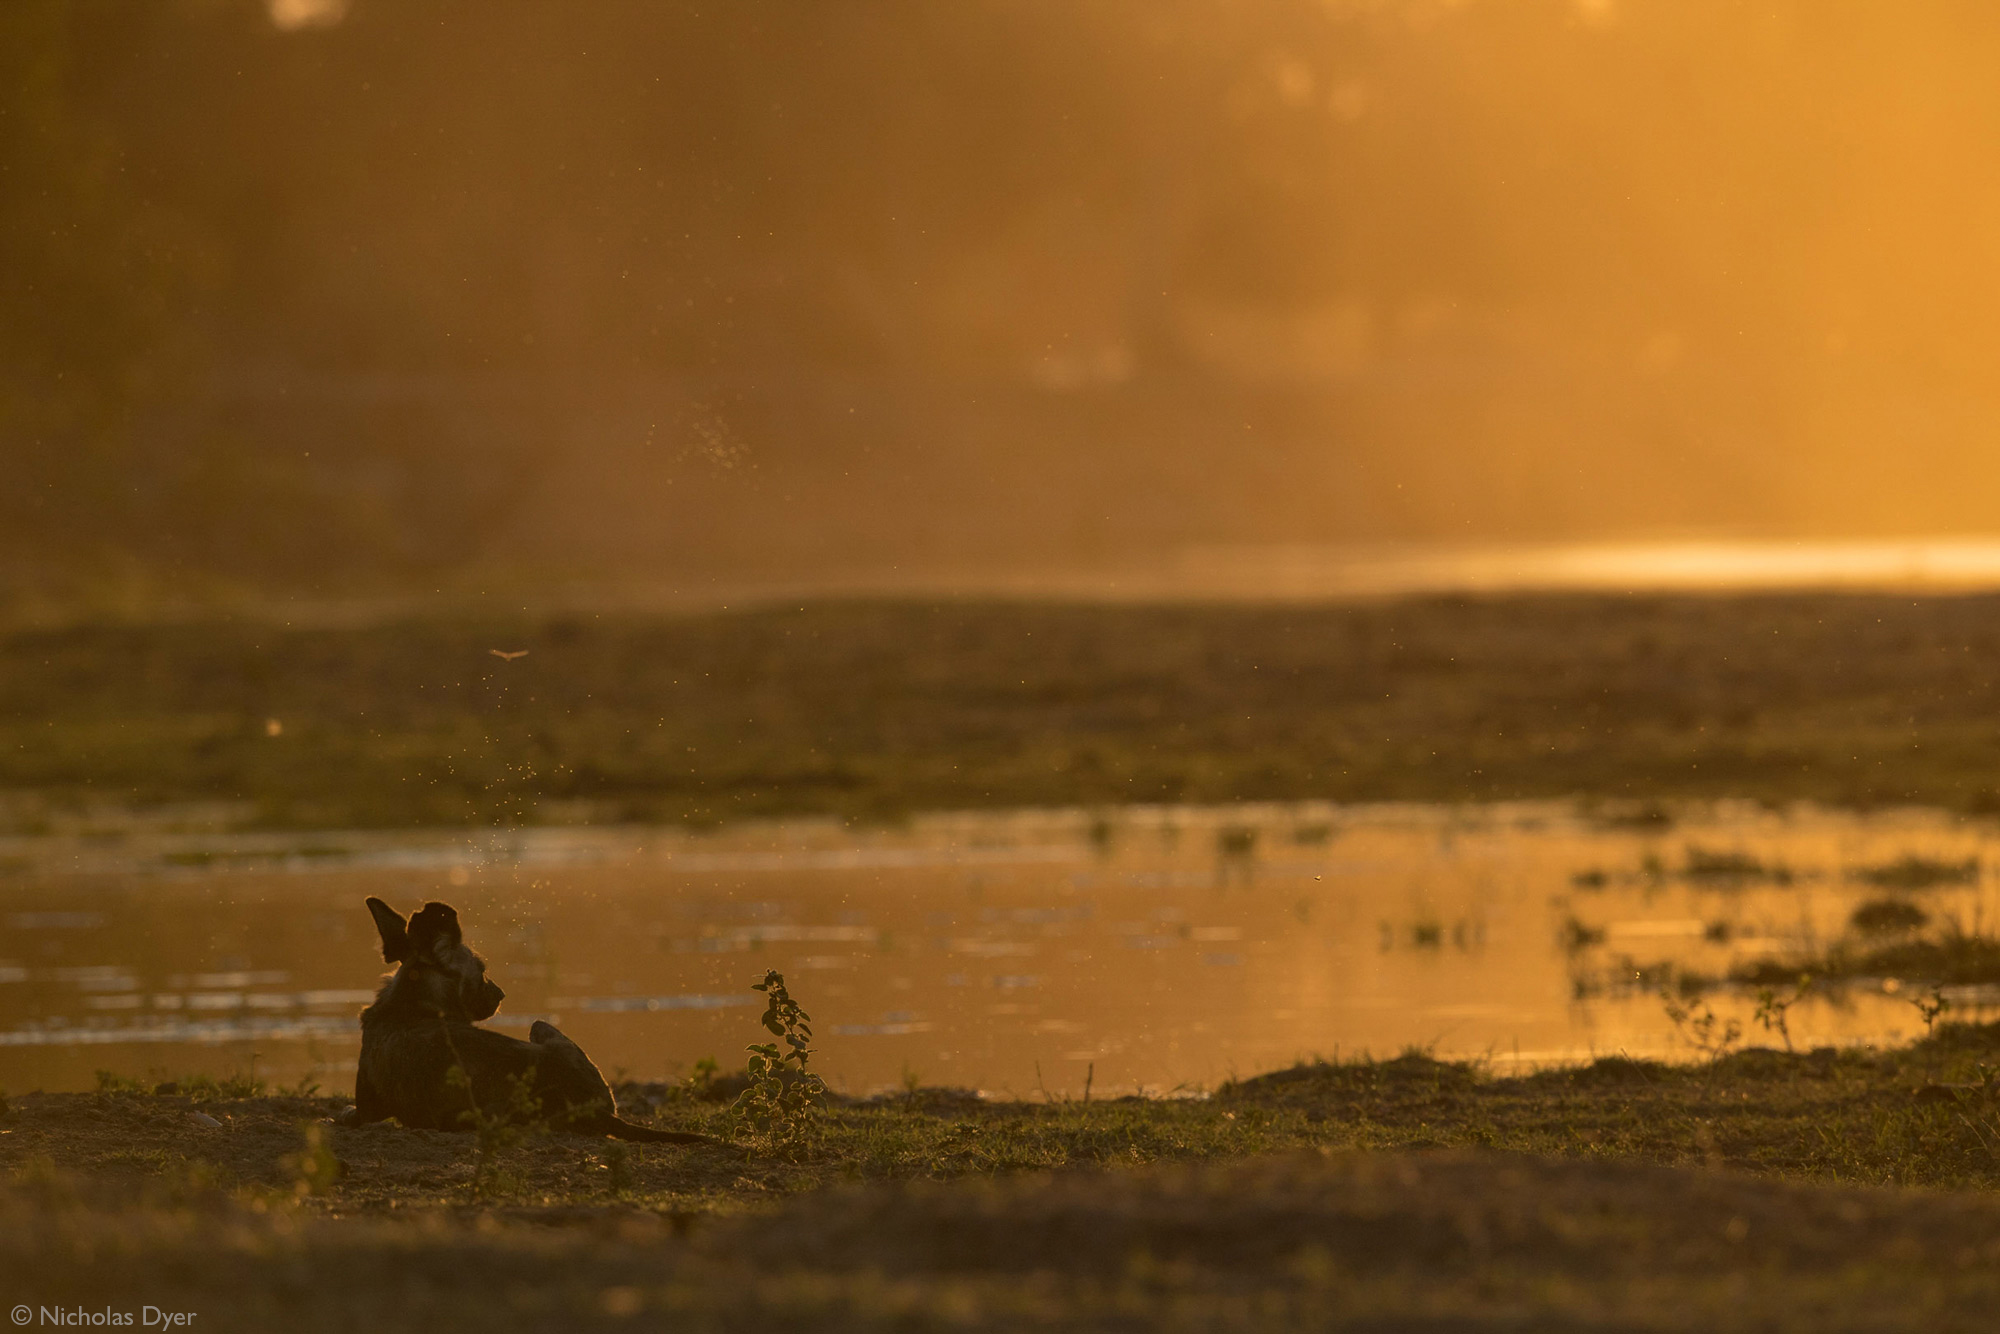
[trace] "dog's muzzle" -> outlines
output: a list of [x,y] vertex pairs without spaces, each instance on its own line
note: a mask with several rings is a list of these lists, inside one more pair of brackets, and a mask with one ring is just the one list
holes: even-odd
[[468,998],[468,1011],[471,1018],[476,1021],[491,1017],[504,999],[505,993],[499,986],[490,981],[482,981],[477,988],[474,996]]

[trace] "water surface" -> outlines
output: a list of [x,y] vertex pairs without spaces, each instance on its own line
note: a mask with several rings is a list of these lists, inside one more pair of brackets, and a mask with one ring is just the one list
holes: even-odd
[[[930,817],[890,831],[804,821],[704,833],[635,827],[415,835],[221,836],[138,823],[7,842],[0,885],[0,1088],[88,1088],[98,1068],[127,1073],[249,1070],[277,1082],[348,1086],[359,1038],[354,1019],[383,971],[363,897],[378,894],[407,911],[431,897],[451,901],[509,997],[495,1024],[520,1033],[538,1016],[556,1020],[610,1072],[674,1078],[708,1055],[731,1067],[761,1034],[752,983],[778,968],[815,1019],[819,1066],[836,1087],[862,1094],[917,1080],[1016,1095],[1194,1091],[1314,1055],[1392,1055],[1413,1044],[1510,1068],[1616,1053],[1689,1057],[1656,992],[1677,970],[1719,975],[1740,958],[1802,956],[1841,936],[1856,905],[1887,893],[1856,874],[1910,856],[1991,866],[2000,849],[1996,826],[1922,810],[1859,815],[1725,805],[1671,813],[1537,803],[1471,807],[1305,805]],[[1923,1029],[1898,978],[1799,1004],[1789,1020],[1795,1044],[1894,1042]],[[1977,929],[2000,914],[1983,873],[1901,895],[1933,918]],[[1762,1042],[1749,995],[1724,993],[1712,1003]],[[1952,996],[1965,1013],[1989,998],[1965,988]],[[1763,872],[1713,874],[1732,860]]]

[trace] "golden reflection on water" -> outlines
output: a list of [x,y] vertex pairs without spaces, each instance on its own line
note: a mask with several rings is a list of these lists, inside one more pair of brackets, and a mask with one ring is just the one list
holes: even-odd
[[1905,589],[1938,592],[2000,587],[2000,539],[1966,537],[1953,539],[1813,541],[1755,540],[1694,540],[1456,546],[1440,544],[1371,550],[1305,546],[1199,548],[1183,554],[1175,577],[1185,596],[1303,598],[1454,592],[1482,593],[1521,590],[1733,590],[1815,588]]
[[[777,582],[711,585],[704,592],[648,587],[607,588],[579,599],[581,604],[629,612],[848,596],[953,596],[1092,601],[1300,601],[1461,593],[1474,594],[1571,590],[1596,592],[1805,590],[1822,589],[1962,593],[2000,588],[2000,538],[1969,536],[1896,540],[1686,540],[1459,544],[1437,541],[1379,545],[1249,544],[1189,547],[1167,557],[1121,564],[1041,568],[1026,565],[997,569],[935,563],[889,572],[840,572]],[[287,614],[337,623],[356,609],[288,604]],[[376,616],[430,605],[415,599],[373,609]]]
[[[860,1095],[918,1080],[1017,1095],[1193,1091],[1312,1056],[1392,1055],[1411,1045],[1490,1059],[1498,1070],[1620,1053],[1686,1058],[1656,990],[1677,971],[1719,976],[1740,959],[1805,957],[1841,937],[1857,904],[1884,895],[1854,874],[1908,857],[1991,866],[2000,844],[1994,825],[1919,810],[1860,815],[1728,805],[1666,813],[1538,804],[1462,807],[1306,805],[936,817],[876,832],[805,822],[703,834],[654,829],[526,830],[475,836],[198,837],[135,826],[118,838],[13,840],[0,899],[0,1087],[88,1088],[94,1071],[243,1070],[340,1089],[352,1078],[356,1014],[382,969],[362,897],[376,893],[406,909],[431,896],[451,901],[509,997],[494,1023],[518,1032],[536,1017],[554,1018],[610,1072],[673,1078],[711,1054],[730,1067],[759,1032],[752,982],[777,967],[815,1018],[821,1065],[835,1087]],[[1801,1045],[1903,1041],[1923,1029],[1906,989],[1868,982],[1794,1009],[1791,1040]],[[1980,929],[2000,916],[1984,876],[1905,893],[1936,921]],[[1738,990],[1712,999],[1760,1042],[1751,997]],[[1957,1013],[1976,1012],[1986,995],[1961,989]]]

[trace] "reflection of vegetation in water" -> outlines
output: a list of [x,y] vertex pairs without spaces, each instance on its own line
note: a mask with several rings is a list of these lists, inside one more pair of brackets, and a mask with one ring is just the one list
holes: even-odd
[[1744,849],[1719,849],[1691,843],[1684,848],[1679,866],[1672,867],[1655,851],[1645,851],[1634,870],[1621,872],[1597,864],[1572,871],[1569,884],[1578,889],[1599,890],[1621,883],[1658,884],[1673,877],[1701,887],[1734,888],[1757,884],[1787,886],[1799,880],[1802,874],[1780,860],[1767,860]]
[[1795,961],[1762,960],[1740,965],[1730,973],[1731,981],[1757,985],[1786,980],[1803,970],[1831,983],[1861,979],[1895,979],[1905,984],[1970,985],[2000,983],[2000,939],[1964,930],[1957,922],[1948,920],[1943,930],[1931,936],[1876,943],[1851,940],[1837,941],[1818,957]]
[[1850,871],[1851,878],[1880,888],[1913,890],[1942,885],[1961,885],[1977,883],[1980,877],[1980,860],[1975,856],[1960,860],[1944,860],[1906,853],[1896,860],[1881,865],[1857,867]]
[[[1668,990],[1684,1000],[1723,986],[1759,988],[1761,1000],[1771,987],[1796,986],[1803,992],[1805,978],[1834,990],[1851,983],[1883,981],[1885,986],[1971,986],[2000,984],[2000,939],[1966,927],[1950,917],[1933,934],[1918,934],[1930,919],[1922,910],[1901,900],[1877,900],[1861,905],[1851,919],[1853,932],[1814,954],[1750,959],[1736,964],[1720,978],[1671,959],[1643,963],[1628,956],[1618,956],[1593,969],[1579,960],[1604,942],[1604,930],[1570,916],[1558,928],[1560,943],[1574,960],[1569,978],[1574,1000]],[[1704,927],[1703,938],[1713,944],[1726,944],[1733,936],[1729,923],[1718,921]]]
[[1767,863],[1750,853],[1739,850],[1718,850],[1689,845],[1685,850],[1680,875],[1690,882],[1735,884],[1762,881],[1781,885],[1791,883],[1794,878],[1793,872],[1782,863]]
[[1890,898],[1869,900],[1858,906],[1851,915],[1850,924],[1854,931],[1863,935],[1878,936],[1919,930],[1929,923],[1929,914],[1915,904],[1903,899]]
[[1386,920],[1378,924],[1380,950],[1386,953],[1395,948],[1399,939],[1415,950],[1433,952],[1442,950],[1447,943],[1460,952],[1470,952],[1482,948],[1486,942],[1486,923],[1478,918],[1460,918],[1448,923],[1433,916],[1423,916],[1409,923],[1400,931]]
[[1247,859],[1253,855],[1258,841],[1258,830],[1252,826],[1228,824],[1219,828],[1216,835],[1217,855],[1232,859]]
[[[1572,964],[1571,989],[1576,999],[1670,988],[1687,998],[1722,984],[1764,988],[1793,984],[1804,974],[1833,987],[1864,979],[1894,979],[1908,984],[1961,986],[2000,983],[2000,940],[1949,915],[1932,932],[1933,915],[1906,897],[1895,895],[1866,900],[1851,910],[1848,934],[1811,954],[1738,961],[1720,978],[1669,960],[1642,965],[1629,957],[1612,958],[1600,971]],[[1796,874],[1743,852],[1718,852],[1689,847],[1685,872],[1692,883],[1740,883],[1756,877],[1778,885],[1794,883]],[[1908,855],[1878,867],[1882,880],[1904,888],[1922,884],[1960,883],[1977,874],[1978,860],[1939,862]],[[1566,912],[1557,927],[1560,944],[1573,957],[1585,955],[1605,943],[1606,929]],[[1700,938],[1712,945],[1727,945],[1744,934],[1737,925],[1722,917],[1704,924]],[[1595,888],[1612,877],[1593,868],[1572,876],[1572,884]]]
[[1569,914],[1559,929],[1559,938],[1566,952],[1574,954],[1603,943],[1607,934],[1602,927],[1592,926]]
[[1596,809],[1596,823],[1607,829],[1637,832],[1663,832],[1673,827],[1676,822],[1674,814],[1659,803],[1642,803],[1635,805],[1607,805]]
[[1715,978],[1671,960],[1643,962],[1628,955],[1620,955],[1599,970],[1573,965],[1569,978],[1572,1000],[1583,1001],[1606,997],[1622,997],[1669,992],[1682,999],[1693,999],[1717,985]]
[[[1729,888],[1759,883],[1784,886],[1818,873],[1802,873],[1780,861],[1768,861],[1743,849],[1718,849],[1692,844],[1685,847],[1679,870],[1671,872],[1656,852],[1646,852],[1635,870],[1621,873],[1598,865],[1579,868],[1569,875],[1570,886],[1583,890],[1601,890],[1620,883],[1658,883],[1673,873],[1693,885]],[[1977,884],[1982,870],[1978,856],[1950,860],[1907,853],[1885,863],[1848,868],[1848,880],[1896,891],[1912,891],[1940,886]],[[1856,910],[1851,924],[1865,935],[1920,928],[1929,920],[1926,912],[1903,899],[1872,900]],[[1712,939],[1728,939],[1726,931]]]

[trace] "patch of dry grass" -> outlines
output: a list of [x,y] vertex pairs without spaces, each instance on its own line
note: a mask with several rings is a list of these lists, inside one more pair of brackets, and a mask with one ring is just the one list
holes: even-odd
[[[249,623],[93,626],[0,633],[0,791],[64,801],[241,800],[262,825],[287,828],[512,823],[581,818],[705,823],[806,812],[875,820],[927,809],[1284,799],[1477,800],[1593,794],[1622,801],[1607,817],[1651,827],[1670,797],[1755,797],[1860,806],[1908,802],[2000,813],[1990,762],[2000,738],[2000,624],[1992,598],[1792,594],[1736,597],[1542,595],[1299,606],[1153,606],[834,604],[683,616],[428,621],[318,630]],[[1964,868],[1914,864],[1871,870],[1898,885]],[[517,662],[489,656],[497,642],[530,648]]]
[[[15,1098],[0,1133],[0,1273],[12,1274],[9,1301],[199,1310],[206,1328],[598,1328],[642,1317],[668,1327],[837,1329],[1500,1329],[1821,1330],[1982,1328],[2000,1291],[2000,1111],[1981,1075],[2000,1058],[2000,1026],[1942,1026],[1932,1040],[1895,1052],[1750,1050],[1692,1067],[1611,1058],[1513,1079],[1412,1053],[1392,1061],[1309,1064],[1229,1085],[1206,1099],[992,1103],[942,1089],[831,1107],[814,1148],[799,1159],[543,1135],[506,1151],[494,1186],[475,1197],[472,1135],[318,1125],[333,1101],[267,1097],[209,1100],[118,1091]],[[712,1128],[722,1104],[684,1097],[662,1108],[674,1125]]]

